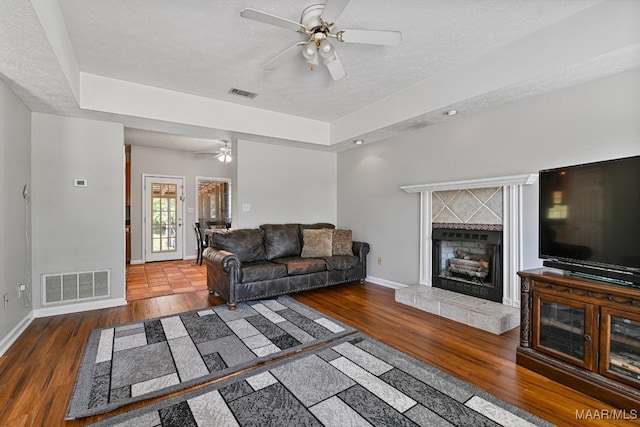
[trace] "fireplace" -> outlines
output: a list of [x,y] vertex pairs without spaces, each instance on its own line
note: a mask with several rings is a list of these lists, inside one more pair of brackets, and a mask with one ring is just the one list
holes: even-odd
[[502,302],[503,298],[502,280],[503,276],[502,243],[502,230],[494,225],[486,227],[478,226],[472,227],[479,229],[453,228],[439,228],[435,223],[432,232],[432,286],[496,302]]
[[[419,285],[433,287],[434,269],[439,263],[433,266],[433,254],[434,246],[432,238],[434,228],[470,228],[491,224],[492,228],[486,230],[501,230],[500,246],[501,270],[502,304],[511,307],[520,307],[520,282],[517,272],[521,270],[522,256],[522,212],[524,187],[534,183],[538,174],[524,174],[518,175],[482,178],[460,181],[438,182],[410,185],[401,187],[406,193],[420,193],[420,239],[419,254],[420,270]],[[472,193],[479,203],[474,206],[460,200],[460,195]],[[499,194],[487,189],[500,187]]]

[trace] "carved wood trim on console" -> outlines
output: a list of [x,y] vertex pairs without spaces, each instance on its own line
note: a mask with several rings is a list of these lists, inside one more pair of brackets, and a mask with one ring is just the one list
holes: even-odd
[[522,278],[521,285],[521,317],[520,340],[520,344],[522,348],[530,348],[530,327],[531,321],[530,317],[531,311],[530,287],[531,283],[528,278]]
[[552,290],[559,294],[566,293],[572,294],[572,299],[582,299],[575,296],[611,302],[615,302],[621,304],[628,304],[634,306],[640,306],[640,294],[638,294],[638,290],[632,291],[627,296],[623,289],[617,289],[617,293],[613,294],[609,292],[596,291],[579,287],[567,285],[562,285],[545,282],[540,282],[536,281],[536,287]]

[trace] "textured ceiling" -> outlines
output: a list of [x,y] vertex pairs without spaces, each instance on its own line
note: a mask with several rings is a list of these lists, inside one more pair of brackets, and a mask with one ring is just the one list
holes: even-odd
[[[374,106],[394,105],[406,91],[409,103],[411,88],[439,79],[451,84],[446,75],[472,76],[474,62],[488,55],[500,61],[513,44],[538,37],[542,42],[525,45],[544,50],[544,31],[558,31],[571,17],[598,5],[602,0],[351,0],[337,22],[338,29],[385,29],[402,31],[402,43],[392,47],[339,43],[337,50],[348,76],[336,82],[322,66],[311,72],[301,56],[272,71],[264,71],[260,65],[305,37],[294,32],[240,17],[240,10],[250,7],[299,22],[301,10],[313,3],[289,0],[210,1],[140,0],[32,0],[3,0],[0,10],[0,75],[32,110],[123,122],[126,126],[204,138],[231,137],[337,151],[351,147],[344,138],[322,146],[232,127],[216,128],[134,115],[126,111],[93,111],[79,107],[73,88],[50,44],[52,31],[42,13],[44,6],[60,15],[77,67],[75,71],[245,106],[328,123],[344,120]],[[563,63],[557,58],[541,75],[510,78],[488,90],[474,90],[466,79],[441,90],[456,92],[454,107],[465,114],[640,66],[640,50],[637,40],[613,51],[603,50],[577,63]],[[365,124],[348,136],[349,141],[359,136],[371,141],[445,120],[440,109],[418,107],[413,114],[383,125]],[[256,99],[245,99],[229,93],[231,87],[258,93]],[[544,52],[531,50],[531,59]],[[634,0],[608,0],[611,4]],[[195,149],[197,142],[181,148]],[[172,145],[160,137],[159,144]]]
[[[302,35],[285,29],[241,18],[239,13],[242,8],[251,7],[295,21],[299,21],[301,10],[308,4],[298,1],[227,1],[193,0],[186,2],[147,0],[135,1],[107,0],[93,1],[59,0],[81,70],[92,73],[203,96],[326,121],[331,121],[427,78],[559,20],[595,2],[592,1],[534,1],[492,0],[390,1],[354,0],[346,7],[338,22],[341,28],[401,30],[404,38],[400,45],[391,47],[348,44],[340,44],[337,49],[347,72],[347,78],[334,82],[322,66],[311,73],[302,56],[273,71],[263,71],[261,65],[283,50],[304,39]],[[232,86],[259,94],[253,101],[240,99],[227,93]]]

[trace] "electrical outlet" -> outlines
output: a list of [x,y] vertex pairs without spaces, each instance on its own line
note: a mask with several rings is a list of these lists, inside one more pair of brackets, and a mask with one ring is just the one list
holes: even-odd
[[4,297],[4,308],[7,309],[9,300],[8,295],[9,294],[5,294]]
[[382,265],[383,264],[383,260],[381,256],[379,256],[377,261],[378,265]]

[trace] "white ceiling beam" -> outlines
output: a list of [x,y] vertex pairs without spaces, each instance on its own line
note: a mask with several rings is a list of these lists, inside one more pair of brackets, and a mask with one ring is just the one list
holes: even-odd
[[251,134],[328,146],[329,123],[260,109],[149,86],[81,72],[80,77],[80,108],[90,110],[125,115],[219,129],[227,131]]

